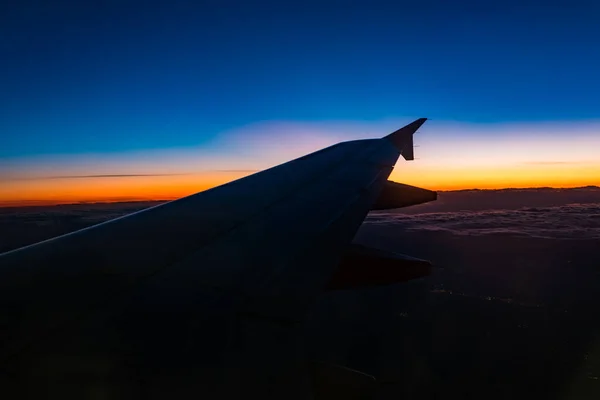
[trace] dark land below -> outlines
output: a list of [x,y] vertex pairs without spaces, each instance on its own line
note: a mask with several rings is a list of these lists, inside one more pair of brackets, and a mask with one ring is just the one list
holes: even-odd
[[[355,237],[357,242],[431,260],[436,267],[431,277],[404,284],[358,290],[323,293],[306,322],[306,333],[315,358],[366,372],[378,377],[377,398],[439,399],[444,398],[530,399],[535,398],[566,399],[600,399],[600,187],[586,187],[573,189],[519,189],[440,192],[438,201],[395,211],[371,213]],[[46,207],[0,208],[0,253],[89,226],[155,205],[161,202],[132,202],[128,203],[82,204]]]

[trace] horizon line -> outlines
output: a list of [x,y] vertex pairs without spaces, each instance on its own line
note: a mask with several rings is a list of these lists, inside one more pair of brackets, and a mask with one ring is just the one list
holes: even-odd
[[[28,200],[0,202],[0,209],[11,208],[46,207],[84,205],[111,204],[128,203],[161,203],[178,200],[189,196],[183,196],[175,198],[160,198],[156,199],[148,198],[127,197],[121,198],[116,197],[112,200],[69,201],[65,200]],[[445,190],[434,190],[439,193],[462,192],[475,191],[484,192],[516,190],[566,190],[589,189],[595,189],[600,190],[600,186],[594,185],[583,185],[585,186],[565,187],[542,186],[532,187],[514,187],[492,188],[472,188]]]

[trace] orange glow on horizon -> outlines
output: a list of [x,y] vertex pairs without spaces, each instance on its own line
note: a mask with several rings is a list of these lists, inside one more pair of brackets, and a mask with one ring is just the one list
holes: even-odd
[[435,190],[491,189],[548,187],[563,188],[581,187],[591,185],[600,185],[600,164],[586,164],[567,166],[559,164],[555,165],[510,166],[494,167],[451,167],[441,168],[437,166],[428,168],[412,165],[406,168],[396,166],[389,179],[394,181]]
[[250,172],[227,172],[229,173],[171,176],[149,176],[86,178],[73,178],[17,181],[5,183],[0,189],[0,207],[6,207],[36,205],[51,205],[81,203],[134,201],[172,200],[196,193],[228,182],[250,174]]
[[[251,174],[251,171],[232,171],[223,173],[182,175],[172,176],[148,176],[20,180],[5,182],[0,188],[0,207],[6,207],[36,205],[52,205],[78,203],[164,200],[173,200],[205,190]],[[552,166],[509,167],[497,168],[488,167],[475,169],[470,167],[442,168],[435,166],[425,167],[407,163],[399,163],[388,179],[394,181],[435,190],[488,189],[546,187],[575,187],[600,184],[600,165],[577,166],[566,168],[562,165]]]

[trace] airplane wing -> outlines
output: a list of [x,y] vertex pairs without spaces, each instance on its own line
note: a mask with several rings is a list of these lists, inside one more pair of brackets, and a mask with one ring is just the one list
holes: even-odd
[[[298,371],[305,370],[305,359],[301,353],[299,322],[321,290],[361,286],[361,267],[353,263],[345,273],[344,260],[354,253],[372,266],[363,268],[372,272],[367,278],[372,285],[400,281],[428,274],[428,262],[366,249],[352,249],[351,241],[370,209],[399,207],[435,199],[435,193],[412,187],[408,199],[402,199],[403,191],[387,179],[400,154],[413,160],[412,135],[426,120],[420,119],[383,138],[343,142],[216,188],[0,255],[0,393],[21,397],[102,398],[172,398],[195,393],[207,398],[245,398],[251,393],[280,398],[305,398],[305,391],[291,388],[312,387]],[[399,269],[411,270],[408,274],[397,273]]]

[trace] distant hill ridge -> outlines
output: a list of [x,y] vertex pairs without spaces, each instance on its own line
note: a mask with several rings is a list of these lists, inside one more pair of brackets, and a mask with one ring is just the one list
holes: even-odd
[[593,185],[589,185],[587,186],[568,188],[542,187],[535,187],[513,188],[486,189],[480,189],[476,188],[470,189],[448,190],[438,190],[437,192],[451,193],[472,192],[520,192],[527,191],[531,192],[540,191],[581,191],[600,191],[600,187]]

